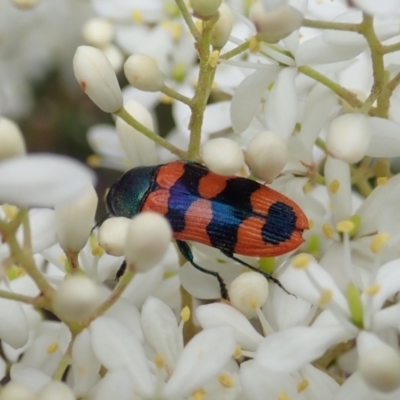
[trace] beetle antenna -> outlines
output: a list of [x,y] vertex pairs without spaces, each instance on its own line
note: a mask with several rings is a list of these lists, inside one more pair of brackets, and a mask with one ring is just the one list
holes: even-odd
[[110,213],[106,213],[93,227],[91,231],[91,233],[98,227],[100,227],[103,223],[104,221],[111,217],[111,214]]

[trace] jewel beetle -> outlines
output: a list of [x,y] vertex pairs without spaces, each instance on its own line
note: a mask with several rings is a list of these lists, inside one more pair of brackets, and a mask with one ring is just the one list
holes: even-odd
[[217,278],[219,283],[222,297],[227,298],[227,292],[224,282],[218,273],[207,270],[196,264],[189,246],[186,241],[195,241],[218,249],[229,257],[242,264],[263,274],[284,289],[278,280],[237,258],[234,254],[261,257],[277,256],[292,251],[302,244],[304,240],[301,233],[309,227],[307,217],[297,204],[282,194],[255,181],[242,177],[217,175],[201,164],[183,161],[175,161],[155,166],[137,167],[128,171],[116,182],[112,185],[106,196],[106,205],[111,215],[130,218],[142,211],[155,211],[165,216],[170,223],[179,249],[184,257],[196,268]]

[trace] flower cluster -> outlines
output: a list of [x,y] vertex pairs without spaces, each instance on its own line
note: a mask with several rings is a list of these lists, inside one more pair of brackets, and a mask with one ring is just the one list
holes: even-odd
[[[17,124],[9,118],[26,113],[26,102],[16,97],[10,112],[1,102],[6,85],[0,85],[0,188],[0,336],[1,342],[0,377],[10,382],[0,390],[0,399],[176,400],[235,399],[398,399],[400,395],[400,176],[392,159],[400,156],[400,5],[399,0],[332,0],[189,0],[90,0],[91,16],[77,31],[85,41],[68,61],[83,92],[105,113],[114,114],[114,125],[93,125],[87,137],[96,155],[96,165],[123,171],[182,159],[202,163],[222,178],[237,175],[256,180],[287,196],[301,207],[307,217],[309,229],[304,232],[304,243],[296,250],[274,257],[231,256],[205,244],[190,243],[190,255],[171,241],[176,232],[166,218],[150,210],[128,218],[120,216],[107,219],[93,229],[98,201],[92,169],[68,157],[45,154],[27,154],[24,138]],[[153,112],[159,103],[170,103],[175,128],[164,137],[159,135]],[[56,19],[46,1],[14,0],[8,7],[19,7],[32,15]],[[10,76],[0,73],[0,82],[27,84],[28,72]],[[0,71],[10,70],[5,50]],[[51,50],[61,39],[57,35],[46,43]],[[118,77],[124,74],[129,85],[121,89]],[[72,8],[77,0],[59,0]],[[44,28],[37,23],[31,29],[40,33]],[[253,270],[244,270],[238,258]]]

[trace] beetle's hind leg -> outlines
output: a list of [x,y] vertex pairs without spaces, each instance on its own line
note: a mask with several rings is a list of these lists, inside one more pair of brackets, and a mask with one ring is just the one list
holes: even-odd
[[217,272],[208,270],[200,266],[194,262],[193,254],[189,246],[186,242],[180,240],[176,240],[177,245],[179,250],[185,259],[192,264],[193,267],[202,272],[213,276],[217,279],[219,284],[221,297],[224,299],[228,299],[228,293],[226,285],[223,280],[221,276]]
[[120,281],[119,280],[122,276],[126,270],[127,264],[125,259],[120,266],[116,274],[115,279],[116,281]]
[[261,270],[255,267],[236,257],[228,252],[221,250],[222,253],[228,257],[248,268],[263,275],[266,279],[272,281],[288,294],[291,295],[293,294],[289,292],[284,287],[280,282],[280,281],[268,273]]

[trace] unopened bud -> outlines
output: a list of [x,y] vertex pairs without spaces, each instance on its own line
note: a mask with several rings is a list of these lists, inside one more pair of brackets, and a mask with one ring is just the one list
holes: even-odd
[[243,152],[238,143],[226,138],[218,138],[216,139],[212,139],[205,143],[202,149],[202,153],[203,161],[210,170],[220,175],[228,176],[237,174],[244,165],[244,159]]
[[55,400],[53,399],[62,400],[74,400],[76,399],[73,393],[69,387],[65,383],[58,381],[52,381],[44,386],[38,393],[39,400]]
[[233,26],[234,19],[232,11],[226,3],[222,3],[219,9],[219,18],[218,20],[212,29],[210,37],[210,44],[216,48],[222,48],[227,42],[230,36]]
[[217,13],[222,1],[223,0],[190,0],[190,3],[193,9],[194,13],[196,17],[204,19],[208,19]]
[[79,46],[75,53],[73,60],[73,67],[75,76],[82,89],[97,106],[104,111],[112,114],[122,108],[123,104],[123,100],[121,90],[116,76],[113,67],[108,59],[101,50],[90,46]]
[[20,156],[26,154],[26,149],[24,139],[22,134],[17,124],[8,118],[0,117],[0,161],[11,157]]
[[276,43],[280,40],[289,36],[292,32],[300,27],[304,18],[301,12],[295,8],[287,4],[275,9],[268,11],[265,10],[261,2],[256,2],[251,8],[249,18],[256,25],[257,35],[260,39],[270,43]]
[[373,334],[368,332],[361,332],[357,340],[357,346],[359,357],[358,368],[367,385],[376,390],[387,393],[392,392],[398,389],[400,385],[400,356],[396,350],[382,341]]
[[101,18],[92,18],[87,21],[83,26],[82,31],[82,35],[84,40],[88,45],[93,46],[97,48],[102,49],[109,45],[113,37],[114,30],[112,25],[107,19]]
[[99,229],[98,236],[98,240],[100,245],[104,250],[108,254],[115,256],[122,256],[124,253],[124,247],[126,239],[127,232],[131,220],[127,218],[123,217],[114,217],[108,219],[104,221]]
[[164,78],[162,73],[158,66],[156,60],[149,56],[142,54],[133,54],[125,61],[124,67],[125,75],[131,85],[140,90],[152,92],[160,91],[164,84]]
[[38,397],[29,389],[19,383],[14,382],[10,382],[3,387],[0,393],[0,400],[38,400]]
[[269,291],[268,281],[260,274],[253,271],[240,274],[231,284],[229,290],[229,297],[232,305],[248,317],[252,317],[256,314],[256,310],[262,307],[268,297]]
[[128,229],[125,245],[125,253],[127,264],[133,266],[136,272],[144,272],[154,267],[157,263],[161,261],[165,253],[172,238],[172,232],[169,222],[161,215],[151,211],[141,213],[133,218],[130,222]]
[[61,248],[65,251],[79,252],[86,244],[92,228],[98,201],[98,198],[93,186],[89,186],[85,193],[67,204],[59,205],[55,205],[55,211],[57,235]]
[[21,9],[30,9],[36,6],[41,0],[12,0],[13,5]]
[[282,170],[286,163],[288,158],[288,151],[286,141],[279,135],[270,131],[266,131],[255,136],[248,146],[245,159],[247,164],[251,170],[255,177],[268,183],[271,183],[278,175]]
[[99,287],[90,279],[83,275],[74,275],[66,278],[60,285],[53,298],[53,310],[58,317],[63,320],[72,321],[82,320],[87,317],[97,308],[101,301],[101,295]]
[[359,161],[365,156],[372,134],[372,129],[368,121],[368,117],[363,114],[358,114],[353,113],[342,115],[334,119],[328,129],[326,144],[328,152],[331,156],[339,159],[351,164]]

